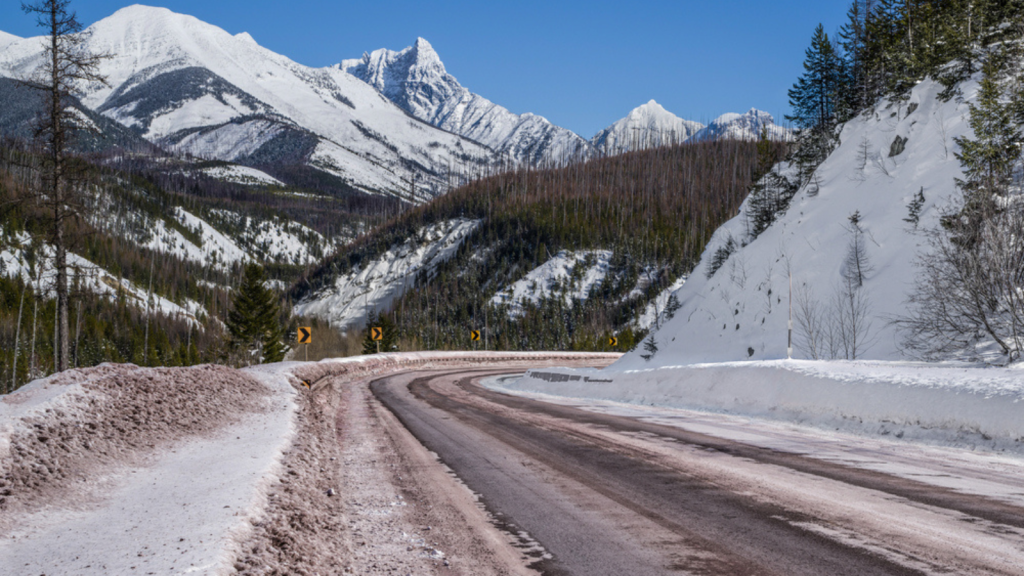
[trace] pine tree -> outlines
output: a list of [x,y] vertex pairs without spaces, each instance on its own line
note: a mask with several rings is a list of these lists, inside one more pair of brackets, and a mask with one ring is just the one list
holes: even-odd
[[777,160],[776,148],[768,137],[767,128],[763,128],[758,145],[758,178],[752,187],[747,209],[748,223],[751,237],[756,238],[765,230],[781,215],[786,211],[796,191],[796,187],[791,184],[784,176],[773,170]]
[[988,60],[983,67],[984,74],[976,102],[969,104],[970,114],[969,122],[975,139],[963,137],[954,139],[961,151],[955,154],[962,167],[965,178],[955,180],[963,196],[963,207],[958,214],[950,215],[943,219],[943,225],[955,235],[957,244],[963,247],[970,247],[975,244],[985,219],[997,211],[997,197],[1003,197],[1008,194],[1013,175],[1013,168],[1020,155],[1020,132],[1013,120],[1015,105],[1002,102],[1002,92],[997,78],[1000,72],[994,60]]
[[642,354],[641,356],[644,360],[649,362],[656,355],[659,350],[659,348],[655,339],[655,336],[652,334],[644,343],[643,347],[647,354]]
[[269,362],[278,362],[283,359],[288,349],[283,342],[284,332],[279,320],[280,311],[276,294],[266,286],[266,277],[263,269],[259,264],[251,263],[246,265],[242,282],[235,294],[226,325],[229,331],[231,348],[242,353],[247,365]]
[[835,130],[839,120],[838,114],[842,107],[841,93],[849,89],[847,75],[844,71],[846,65],[820,23],[812,39],[811,45],[805,52],[804,73],[788,93],[793,115],[785,117],[800,129],[798,147],[792,158],[799,168],[801,183],[809,182],[814,171],[835,147]]
[[924,189],[922,186],[919,191],[915,196],[908,206],[908,217],[903,221],[912,224],[916,229],[919,223],[921,211],[925,202],[925,198],[923,193]]
[[383,338],[379,343],[379,351],[382,353],[399,351],[398,340],[398,332],[397,327],[391,317],[385,313],[378,313],[375,311],[370,313],[367,319],[366,332],[363,342],[363,349],[362,353],[366,355],[378,353],[378,342],[372,339],[371,328],[381,328],[383,333]]

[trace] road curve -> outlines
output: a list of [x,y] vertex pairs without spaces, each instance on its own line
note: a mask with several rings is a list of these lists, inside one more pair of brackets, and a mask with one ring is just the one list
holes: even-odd
[[555,575],[621,576],[625,574],[764,575],[1024,574],[1024,509],[1006,502],[802,454],[778,451],[672,427],[494,393],[477,385],[480,378],[498,373],[493,370],[406,373],[375,380],[370,387],[375,396],[423,443],[479,495],[499,526],[521,538],[524,547],[536,543],[534,570]]

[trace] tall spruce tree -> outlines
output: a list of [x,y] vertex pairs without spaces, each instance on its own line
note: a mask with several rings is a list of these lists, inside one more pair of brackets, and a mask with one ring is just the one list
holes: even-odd
[[279,320],[280,311],[276,294],[266,286],[266,277],[263,269],[259,264],[251,263],[246,265],[243,280],[234,297],[233,306],[226,323],[230,336],[230,346],[243,355],[244,361],[247,365],[282,361],[288,349],[283,341],[284,333]]
[[985,219],[993,215],[998,208],[998,197],[1007,196],[1013,176],[1013,169],[1021,154],[1021,135],[1018,126],[1014,121],[1015,104],[1002,101],[1002,91],[998,79],[1001,73],[997,59],[989,59],[983,66],[983,76],[976,102],[969,104],[970,114],[969,123],[975,138],[954,138],[961,151],[955,154],[961,165],[965,178],[955,180],[963,196],[963,207],[958,214],[946,217],[943,221],[944,226],[954,234],[956,243],[963,247],[971,247],[975,245]]
[[792,157],[799,167],[801,182],[806,183],[815,169],[828,156],[835,144],[835,129],[839,121],[838,112],[841,108],[841,95],[847,87],[845,80],[845,63],[820,23],[815,31],[810,47],[805,51],[804,73],[788,93],[793,114],[785,117],[800,129],[798,148]]

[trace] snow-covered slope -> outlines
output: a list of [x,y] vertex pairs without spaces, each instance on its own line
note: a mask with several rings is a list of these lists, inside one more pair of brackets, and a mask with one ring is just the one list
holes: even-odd
[[507,306],[510,315],[514,317],[523,314],[522,303],[536,305],[541,299],[560,298],[568,305],[574,300],[584,300],[589,297],[591,289],[599,285],[608,274],[613,252],[606,250],[578,251],[563,250],[546,262],[506,288],[497,293],[490,301],[494,306]]
[[393,247],[378,258],[339,276],[330,288],[303,299],[293,307],[293,314],[297,316],[310,316],[327,320],[333,328],[342,330],[363,325],[370,313],[385,310],[413,284],[420,273],[430,273],[440,264],[453,256],[467,236],[479,227],[480,221],[460,219],[436,224],[420,230],[418,234],[401,245]]
[[[418,180],[413,200],[424,200],[447,190],[442,169],[450,165],[478,165],[491,161],[492,151],[472,141],[418,121],[363,82],[337,68],[316,69],[303,66],[259,46],[247,33],[235,36],[195,18],[164,9],[135,5],[121,10],[84,30],[87,51],[112,55],[99,68],[110,84],[85,86],[84,104],[130,127],[152,142],[203,157],[258,165],[270,163],[306,164],[333,175],[355,188],[370,192],[410,196],[409,180]],[[42,56],[40,38],[14,41],[0,51],[0,76],[26,78],[38,72]]]
[[[973,100],[978,87],[974,81],[962,85],[965,102],[938,100],[942,86],[928,79],[913,89],[908,102],[900,105],[883,102],[876,109],[847,123],[841,131],[841,144],[818,169],[816,181],[798,192],[787,212],[757,238],[750,241],[747,216],[748,204],[715,234],[689,281],[676,294],[683,308],[653,336],[661,350],[648,362],[641,358],[642,349],[627,355],[615,367],[621,370],[691,363],[785,358],[787,353],[788,271],[792,270],[795,316],[802,304],[814,306],[822,313],[829,311],[841,278],[843,264],[852,239],[849,217],[859,211],[869,265],[861,293],[867,301],[870,327],[862,341],[858,358],[893,360],[901,358],[899,333],[890,321],[906,313],[905,302],[916,275],[914,261],[926,242],[919,230],[937,226],[940,209],[956,194],[954,179],[962,176],[953,138],[969,134],[967,103]],[[739,248],[711,278],[707,277],[712,257],[731,237]],[[918,228],[904,221],[908,216],[908,204],[922,189],[926,199]],[[795,357],[808,358],[797,321]],[[905,139],[905,150],[893,143]]]
[[744,114],[728,113],[717,118],[693,136],[695,141],[725,139],[752,140],[758,140],[763,128],[768,128],[769,138],[774,140],[787,141],[793,139],[793,134],[790,129],[776,124],[774,118],[771,114],[753,108]]
[[20,37],[1,31],[0,32],[0,50],[1,50],[10,44],[21,39]]
[[591,142],[596,149],[607,154],[614,154],[630,150],[655,147],[668,144],[680,143],[687,140],[705,127],[700,123],[682,119],[668,111],[652,99],[647,103],[633,110],[624,118],[616,122],[596,135]]
[[361,79],[413,116],[440,128],[482,143],[517,162],[539,163],[569,159],[590,152],[588,143],[573,132],[556,126],[540,116],[529,114],[517,115],[466,89],[446,69],[437,53],[425,39],[419,37],[413,46],[397,51],[381,49],[365,54],[359,59],[345,60],[336,67]]

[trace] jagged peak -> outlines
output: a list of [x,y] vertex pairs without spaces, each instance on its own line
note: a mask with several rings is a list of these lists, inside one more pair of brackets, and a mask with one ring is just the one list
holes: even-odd
[[242,32],[234,36],[237,39],[255,44],[258,44],[253,37],[247,32]]

